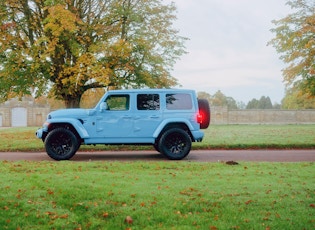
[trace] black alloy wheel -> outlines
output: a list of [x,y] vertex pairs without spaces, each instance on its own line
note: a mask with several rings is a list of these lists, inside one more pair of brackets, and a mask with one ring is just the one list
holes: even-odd
[[78,148],[78,140],[76,136],[70,130],[63,128],[57,128],[48,133],[48,134],[45,140],[45,146],[47,154],[53,159],[58,160],[68,160],[72,158],[75,154]]
[[192,142],[189,134],[184,130],[180,128],[172,128],[163,133],[159,141],[159,149],[161,153],[169,159],[174,160],[180,160],[186,157],[189,153],[191,149],[191,142]]

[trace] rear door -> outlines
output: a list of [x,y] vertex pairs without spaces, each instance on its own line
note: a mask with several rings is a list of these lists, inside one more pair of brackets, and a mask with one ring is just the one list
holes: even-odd
[[162,115],[160,103],[160,94],[156,93],[140,93],[136,95],[136,112],[134,118],[134,133],[135,137],[141,137],[145,138],[152,137],[154,132],[159,125],[162,121],[163,118]]

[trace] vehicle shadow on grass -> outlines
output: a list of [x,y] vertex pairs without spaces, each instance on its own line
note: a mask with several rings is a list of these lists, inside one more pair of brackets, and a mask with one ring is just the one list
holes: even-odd
[[109,152],[77,152],[73,158],[72,157],[71,161],[133,161],[138,160],[159,161],[163,161],[163,160],[167,161],[168,159],[161,154],[157,152],[153,151],[137,151],[130,153],[128,153],[111,151]]

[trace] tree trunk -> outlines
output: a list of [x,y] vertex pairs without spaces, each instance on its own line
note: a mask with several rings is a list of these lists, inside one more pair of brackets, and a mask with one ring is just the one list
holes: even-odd
[[80,98],[82,97],[78,97],[76,98],[67,98],[64,100],[66,108],[80,108]]

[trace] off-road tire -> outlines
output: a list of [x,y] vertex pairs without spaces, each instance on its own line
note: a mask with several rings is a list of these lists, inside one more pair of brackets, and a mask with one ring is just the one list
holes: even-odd
[[210,123],[210,116],[211,116],[209,103],[208,100],[204,99],[198,99],[198,101],[199,113],[202,114],[203,119],[201,123],[200,124],[200,129],[207,129]]
[[158,152],[160,152],[159,145],[158,141],[157,143],[154,143],[153,145],[154,149]]
[[191,138],[187,132],[182,129],[178,128],[171,128],[163,133],[159,141],[158,148],[162,154],[171,160],[180,160],[186,157],[189,153],[191,149]]
[[45,140],[45,146],[47,154],[53,159],[58,160],[68,160],[72,158],[75,154],[78,149],[79,143],[78,145],[78,140],[74,133],[67,129],[63,128],[57,128],[48,133],[48,134]]

